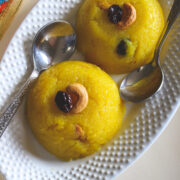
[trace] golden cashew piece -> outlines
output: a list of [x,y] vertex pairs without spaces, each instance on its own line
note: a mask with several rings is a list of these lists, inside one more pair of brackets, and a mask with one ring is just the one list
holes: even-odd
[[86,140],[85,133],[83,129],[80,125],[76,124],[75,126],[75,130],[78,136],[78,139],[81,141],[85,141]]
[[123,30],[124,29],[125,29],[129,26],[133,24],[136,20],[136,10],[134,6],[132,4],[128,3],[124,3],[123,6],[123,12],[121,21],[118,23],[118,27]]
[[79,113],[83,111],[86,107],[88,103],[88,94],[86,88],[81,84],[77,83],[73,83],[68,86],[67,85],[66,91],[71,95],[73,104],[73,107],[71,111],[73,113]]

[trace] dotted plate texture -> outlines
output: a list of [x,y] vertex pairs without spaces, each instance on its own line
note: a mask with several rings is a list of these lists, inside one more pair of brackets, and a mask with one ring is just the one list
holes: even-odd
[[[162,90],[148,101],[134,105],[130,103],[126,103],[127,109],[127,113],[123,123],[123,127],[116,137],[99,152],[86,158],[80,160],[69,162],[62,162],[44,150],[38,143],[34,137],[27,123],[25,114],[24,101],[9,126],[0,140],[0,170],[6,180],[54,180],[93,179],[110,179],[120,173],[144,152],[154,141],[160,134],[167,125],[178,107],[180,103],[180,18],[179,18],[171,33],[163,50],[161,59],[164,61],[163,66],[163,70],[165,73],[165,82]],[[9,102],[14,93],[18,90],[20,86],[26,79],[32,70],[31,59],[31,48],[33,38],[38,30],[49,21],[61,19],[66,19],[75,25],[75,20],[76,14],[81,4],[82,0],[40,0],[26,18],[16,33],[9,46],[4,56],[0,62],[0,77],[1,81],[0,96],[0,110]],[[172,4],[172,0],[160,0],[166,17]],[[71,59],[84,59],[77,52]]]

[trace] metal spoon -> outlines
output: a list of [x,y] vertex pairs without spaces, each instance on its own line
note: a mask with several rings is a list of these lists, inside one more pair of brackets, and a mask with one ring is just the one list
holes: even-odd
[[122,98],[128,101],[135,102],[140,102],[148,98],[154,94],[159,90],[160,90],[163,84],[164,79],[164,75],[161,69],[161,67],[159,63],[159,57],[162,46],[167,36],[180,12],[180,0],[174,0],[174,2],[169,15],[162,34],[156,47],[153,59],[152,60],[149,64],[142,66],[134,71],[132,72],[124,78],[120,86],[120,94]]
[[21,102],[23,96],[28,88],[30,83],[36,78],[37,78],[42,71],[47,69],[48,68],[52,65],[64,60],[67,60],[73,53],[75,49],[76,39],[76,35],[74,30],[70,24],[68,22],[64,21],[56,21],[48,24],[39,30],[39,31],[35,37],[33,42],[32,51],[33,69],[31,75],[21,88],[12,101],[5,109],[5,111],[1,114],[0,119],[0,138],[16,112]]

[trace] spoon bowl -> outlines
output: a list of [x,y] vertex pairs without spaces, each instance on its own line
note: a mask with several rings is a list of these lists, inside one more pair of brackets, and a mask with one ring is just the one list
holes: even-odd
[[70,57],[73,53],[75,49],[76,37],[75,31],[74,30],[70,23],[69,23],[65,21],[56,21],[48,24],[41,28],[38,32],[34,39],[33,44],[32,50],[34,66],[37,71],[39,72],[42,70],[46,69],[52,65],[64,60],[69,59]]
[[135,102],[140,102],[148,98],[153,94],[154,94],[160,90],[163,84],[164,75],[162,71],[161,70],[160,66],[154,66],[151,64],[149,64],[144,66],[134,71],[127,76],[126,77],[122,82],[120,88],[120,94],[123,99],[126,99],[128,96],[128,101]]

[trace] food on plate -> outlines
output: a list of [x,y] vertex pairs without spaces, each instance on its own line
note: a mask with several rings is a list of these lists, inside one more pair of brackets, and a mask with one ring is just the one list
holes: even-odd
[[79,61],[66,61],[51,67],[42,73],[31,89],[28,96],[27,103],[27,115],[31,128],[38,140],[47,150],[63,160],[71,160],[81,158],[91,154],[97,151],[115,135],[121,126],[123,116],[125,109],[124,104],[120,97],[117,85],[108,74],[107,74],[98,67],[91,64]]
[[88,61],[97,64],[105,70],[110,73],[126,73],[131,71],[149,62],[152,58],[155,47],[164,26],[164,19],[162,10],[158,0],[85,0],[79,11],[76,25],[77,31],[77,42],[78,48],[84,55]]

